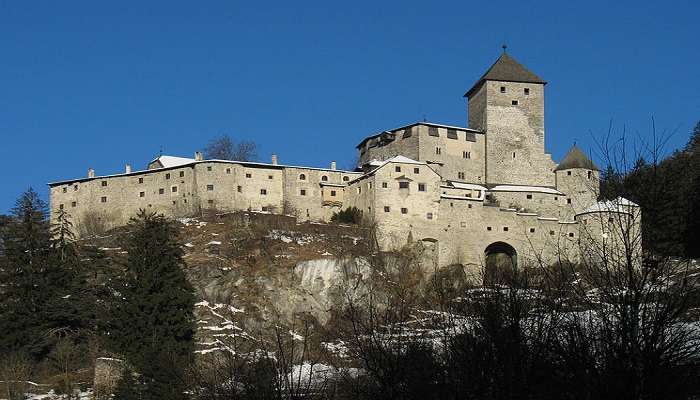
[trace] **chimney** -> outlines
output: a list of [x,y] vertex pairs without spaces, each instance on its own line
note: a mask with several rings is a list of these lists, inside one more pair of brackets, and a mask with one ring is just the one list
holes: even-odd
[[271,157],[271,161],[272,165],[276,165],[278,164],[278,160],[277,155],[273,153]]
[[197,151],[196,150],[194,157],[195,161],[201,161],[203,160],[203,156],[201,152]]
[[336,162],[337,161],[332,161],[330,167],[331,170],[336,170],[337,167]]
[[132,172],[132,168],[130,163],[129,165],[128,162],[125,166],[125,173],[128,174]]
[[88,178],[93,178],[95,177],[95,173],[94,169],[90,168],[88,170]]

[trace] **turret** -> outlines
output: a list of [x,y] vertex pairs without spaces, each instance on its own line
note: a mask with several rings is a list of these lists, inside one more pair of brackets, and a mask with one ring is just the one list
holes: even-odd
[[585,210],[589,207],[597,202],[600,190],[599,170],[595,164],[574,144],[560,164],[554,169],[556,178],[556,186],[558,190],[566,194],[566,200],[565,215],[570,217]]

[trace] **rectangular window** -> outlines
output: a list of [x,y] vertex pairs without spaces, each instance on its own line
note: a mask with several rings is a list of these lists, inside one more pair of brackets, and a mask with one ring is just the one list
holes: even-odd
[[411,127],[405,129],[402,137],[404,138],[408,138],[412,136],[412,131]]
[[102,187],[106,187],[107,185],[107,181],[102,181],[101,184]]
[[555,231],[551,230],[549,232],[550,235],[554,235],[555,233]]
[[212,171],[212,167],[211,166],[207,166],[207,171]]
[[427,214],[427,219],[432,220],[433,218],[433,213],[429,212]]
[[74,185],[73,187],[74,191],[77,191],[78,189],[78,185]]
[[519,101],[518,103],[518,100],[512,100],[512,105],[518,105]]
[[303,196],[307,195],[306,194],[306,190],[305,189],[301,189],[300,191],[300,195]]
[[71,207],[75,207],[77,206],[77,202],[76,201],[72,201],[74,202],[71,202]]
[[567,176],[571,176],[572,175],[572,171],[567,171]]
[[408,209],[406,208],[401,208],[401,212],[402,214],[406,214],[408,213]]
[[180,177],[184,177],[185,174],[184,171],[180,171],[179,174]]
[[67,187],[63,187],[62,190],[63,193],[67,193]]
[[420,173],[420,169],[417,167],[415,167],[413,171],[415,173],[413,174],[418,174]]
[[500,92],[502,93],[506,93],[506,88],[505,86],[501,86],[500,88]]
[[139,184],[143,184],[144,180],[143,178],[139,178],[138,181]]
[[463,158],[466,159],[470,159],[471,157],[471,155],[469,151],[463,151]]
[[273,179],[273,175],[268,175],[268,179],[271,180]]
[[164,188],[159,188],[159,194],[162,194],[160,195],[164,194]]
[[252,174],[250,173],[246,173],[245,176],[247,178],[252,178]]
[[436,147],[435,152],[436,155],[440,155],[441,153],[441,149],[440,147]]
[[214,185],[210,184],[206,186],[206,190],[209,191],[213,191],[214,189]]
[[267,195],[267,193],[266,189],[261,189],[260,192],[261,195]]
[[571,204],[572,202],[570,198],[567,198],[567,204]]
[[400,183],[399,181],[399,188],[402,189],[408,189],[409,187],[409,182],[405,181],[401,181]]
[[60,204],[59,207],[60,210],[63,210],[64,208],[64,204]]
[[104,203],[108,202],[107,201],[107,197],[106,196],[102,196],[101,198],[101,202]]
[[330,197],[335,197],[336,195],[336,191],[334,190],[332,190],[330,195],[332,196]]
[[439,136],[438,132],[438,128],[436,127],[430,126],[428,132],[429,136],[439,137],[437,136]]
[[572,232],[571,232],[567,235],[570,237],[574,237],[574,233]]
[[237,192],[241,193],[242,191],[242,186],[237,186]]
[[387,188],[388,186],[387,182],[382,182],[382,188]]
[[418,191],[425,192],[426,190],[426,185],[423,183],[419,183],[418,186]]
[[399,166],[395,166],[395,172],[401,172],[401,167]]
[[388,206],[384,206],[384,212],[390,212],[390,207]]
[[165,179],[168,180],[170,179],[171,175],[170,173],[166,173],[165,175]]
[[533,198],[532,194],[527,194],[526,197],[528,199],[532,199]]
[[454,129],[448,129],[447,132],[447,138],[452,139],[458,139],[458,135],[456,130]]
[[144,196],[145,198],[145,192],[141,191],[140,193],[139,191],[139,197],[143,198]]
[[214,201],[211,199],[210,199],[206,202],[210,205],[213,205]]
[[524,95],[529,95],[530,93],[530,89],[528,88],[524,88]]
[[487,229],[487,231],[491,231],[492,229],[492,227],[488,226]]
[[530,228],[529,231],[530,233],[534,233],[535,232],[535,228]]
[[231,173],[231,169],[230,168],[226,168],[226,174],[230,174]]
[[503,227],[503,231],[506,232],[510,229],[507,227]]
[[178,191],[178,187],[176,186],[172,186],[171,188],[171,192],[174,193],[176,193]]
[[458,172],[458,179],[461,180],[465,180],[465,173],[463,172]]

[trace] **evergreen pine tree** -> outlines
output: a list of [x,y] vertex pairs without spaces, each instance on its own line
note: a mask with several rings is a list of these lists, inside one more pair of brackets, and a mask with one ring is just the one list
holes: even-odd
[[114,351],[123,355],[139,374],[144,385],[142,399],[178,399],[184,397],[184,372],[193,353],[193,339],[195,330],[193,313],[194,299],[193,288],[187,280],[184,270],[183,251],[178,242],[174,225],[162,216],[141,210],[137,216],[131,219],[122,248],[128,252],[122,281],[118,287],[118,297],[115,301],[106,332],[108,341]]

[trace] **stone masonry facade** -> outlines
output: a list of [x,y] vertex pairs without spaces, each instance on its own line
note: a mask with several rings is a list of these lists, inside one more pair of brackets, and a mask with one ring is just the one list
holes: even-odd
[[[109,228],[125,224],[139,209],[152,210],[173,218],[196,216],[207,210],[226,212],[245,210],[293,215],[300,221],[329,221],[334,212],[350,207],[361,209],[365,220],[376,223],[380,245],[387,250],[400,248],[409,243],[418,243],[433,250],[435,264],[439,266],[454,264],[471,265],[473,273],[484,261],[494,243],[511,248],[518,261],[538,258],[550,263],[563,253],[578,258],[582,231],[581,215],[590,222],[610,219],[590,217],[615,212],[598,204],[599,169],[575,146],[558,165],[545,150],[544,91],[546,82],[504,53],[465,95],[468,104],[467,127],[420,122],[380,132],[366,138],[358,145],[359,165],[355,171],[337,170],[334,161],[329,168],[313,168],[278,164],[274,154],[271,163],[261,163],[203,159],[199,152],[192,158],[162,156],[152,161],[145,170],[133,171],[128,165],[124,173],[98,177],[89,169],[88,177],[49,183],[53,218],[61,208],[68,211],[81,232],[93,225]],[[606,228],[598,226],[594,232],[604,232]]]

